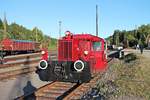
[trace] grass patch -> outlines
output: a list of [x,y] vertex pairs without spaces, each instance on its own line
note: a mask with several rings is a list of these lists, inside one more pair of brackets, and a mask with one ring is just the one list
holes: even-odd
[[[149,64],[150,66],[150,61],[148,61],[148,59],[141,56],[137,55],[137,57],[136,56],[135,54],[131,54],[130,57],[128,55],[129,60],[127,60],[128,64],[127,63],[123,63],[121,66],[118,66],[117,70],[118,77],[115,81],[115,83],[119,88],[120,92],[118,92],[118,95],[129,95],[133,96],[132,95],[136,96],[143,97],[148,100],[150,100],[150,76],[149,71],[150,73]],[[133,64],[131,61],[135,60]],[[138,58],[139,59],[135,59],[137,58]]]
[[130,97],[135,100],[140,99],[150,100],[150,61],[150,57],[148,58],[147,58],[142,55],[134,54],[133,53],[128,55],[127,55],[125,59],[123,60],[116,60],[113,62],[108,70],[101,81],[99,83],[98,87],[100,91],[100,94],[104,95],[104,97],[110,100],[115,100],[119,98],[119,97],[123,97],[123,96],[131,98]]

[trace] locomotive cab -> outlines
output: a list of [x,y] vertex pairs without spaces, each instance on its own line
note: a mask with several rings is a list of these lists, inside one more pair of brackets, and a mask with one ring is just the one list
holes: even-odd
[[76,34],[74,35],[68,31],[66,32],[66,36],[58,40],[58,61],[41,60],[39,64],[39,75],[41,80],[48,81],[60,81],[79,82],[88,82],[92,78],[92,74],[102,71],[106,68],[107,63],[106,58],[105,47],[104,39],[88,34]]
[[101,41],[94,41],[92,42],[91,51],[90,62],[91,60],[91,68],[93,69],[91,69],[93,73],[98,73],[96,72],[104,71],[106,69],[107,63],[107,56],[106,51],[107,49],[105,47],[106,44],[105,44],[104,40],[99,40]]

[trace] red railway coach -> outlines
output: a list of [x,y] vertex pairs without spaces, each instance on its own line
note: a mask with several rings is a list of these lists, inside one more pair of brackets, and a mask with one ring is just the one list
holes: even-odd
[[40,46],[39,48],[40,44],[40,43],[27,40],[21,40],[7,39],[3,39],[1,42],[1,51],[3,51],[3,55],[10,55],[14,54],[23,53],[35,52],[40,51]]
[[46,81],[56,81],[56,80],[60,81],[79,82],[87,82],[92,78],[92,74],[95,73],[105,70],[107,66],[106,47],[105,40],[96,36],[95,36],[88,34],[76,34],[74,35],[68,31],[67,31],[65,36],[62,38],[58,40],[58,61],[49,61],[48,59],[46,60],[41,60],[37,71],[41,80]]

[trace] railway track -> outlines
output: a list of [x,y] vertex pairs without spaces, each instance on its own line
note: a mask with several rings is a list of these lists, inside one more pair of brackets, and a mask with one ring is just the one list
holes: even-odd
[[[61,99],[66,100],[77,100],[81,99],[83,95],[85,95],[89,90],[90,92],[90,89],[95,87],[101,78],[104,73],[102,74],[103,73],[99,74],[101,73],[95,75],[92,77],[94,78],[89,81],[91,82],[79,84],[75,83],[63,82],[53,82],[42,87],[38,89],[32,93],[27,95],[24,95],[20,97],[16,98],[16,100],[22,100],[26,98],[35,97],[34,100],[36,97],[36,100],[63,100]],[[113,60],[113,58],[109,58],[108,61],[108,63],[111,63]]]
[[[6,62],[4,64],[0,64],[0,80],[4,80],[13,78],[19,75],[26,74],[30,73],[35,72],[36,68],[37,65],[41,58],[41,54],[39,53],[34,53],[30,54],[26,54],[11,56],[7,56],[9,57],[4,58],[4,62]],[[49,54],[52,60],[55,60],[56,58],[57,52],[55,51],[51,51]],[[113,59],[111,58],[107,61],[109,62]]]
[[[3,62],[3,64],[0,64],[0,68],[4,68],[16,66],[16,65],[28,62],[32,61],[37,60],[39,61],[41,58],[41,54],[39,53],[33,53],[31,54],[27,54],[15,55],[6,57],[2,60]],[[49,53],[49,55],[51,58],[52,59],[56,59],[57,55],[56,51],[53,51]],[[37,58],[39,59],[34,59]]]
[[[59,99],[57,100],[63,99],[67,100],[74,99],[79,99],[85,94],[93,87],[97,84],[97,82],[100,78],[101,75],[99,76],[100,75],[96,76],[88,83],[78,84],[74,83],[60,82],[53,82],[38,89],[33,93],[17,98],[16,100],[24,100],[22,99],[27,98],[34,94],[37,100],[46,100]],[[40,57],[40,55],[39,54],[32,56],[33,55],[27,56],[18,56],[14,58],[6,58],[10,60],[10,62],[6,64],[0,65],[0,80],[4,80],[14,78],[23,74],[25,75],[30,73],[35,72],[36,68],[37,65],[39,61],[38,57]],[[17,60],[17,61],[21,59],[25,59],[19,62],[15,63],[9,63],[15,61],[16,58]],[[52,54],[50,55],[55,56],[55,54]],[[109,61],[110,63],[112,59],[110,59]],[[38,58],[36,59],[31,59],[33,58]],[[5,69],[6,71],[3,70]],[[2,70],[4,71],[1,71]]]
[[38,89],[34,92],[27,95],[24,95],[15,99],[16,100],[22,100],[30,98],[31,99],[35,99],[36,97],[36,100],[60,100],[64,99],[65,100],[76,99],[80,99],[82,96],[83,95],[93,87],[97,84],[97,80],[100,79],[101,74],[97,74],[92,80],[88,83],[79,84],[75,83],[65,82],[52,82]]
[[[39,61],[41,56],[41,54],[39,53],[35,53],[31,54],[26,54],[13,56],[9,56],[4,58],[3,60],[3,64],[0,64],[0,69],[3,68],[13,67],[18,66],[21,64],[31,63],[29,62],[33,61],[37,61],[35,60]],[[34,59],[34,58],[38,58],[39,59]]]
[[[27,54],[19,55],[11,56],[4,58],[4,62],[5,62],[4,64],[0,64],[0,81],[8,79],[11,79],[16,77],[20,75],[28,74],[36,71],[36,68],[38,64],[41,59],[41,54],[39,53],[34,53],[32,54]],[[53,53],[50,53],[50,57],[51,55],[56,58],[56,56],[55,52],[51,52]]]
[[81,99],[81,97],[85,94],[92,88],[95,86],[96,86],[96,85],[98,81],[99,79],[100,81],[100,79],[102,75],[103,74],[97,74],[97,76],[96,74],[94,78],[89,81],[91,82],[81,84],[79,87],[78,87],[68,95],[62,99],[65,100],[77,100]]
[[30,97],[36,97],[36,100],[51,100],[62,99],[66,94],[67,96],[67,91],[69,94],[69,91],[73,91],[71,89],[76,87],[77,85],[76,83],[58,82],[52,82],[48,84],[41,87],[34,92],[24,95],[15,99],[16,100],[23,100],[29,98],[34,99]]
[[83,95],[84,95],[89,91],[90,91],[91,88],[95,87],[98,81],[102,76],[102,74],[97,74],[92,80],[88,83],[79,84],[75,83],[63,82],[52,82],[46,85],[39,88],[35,91],[29,94],[24,95],[15,99],[16,100],[24,100],[28,99],[39,100],[63,100],[61,99],[66,100],[77,100],[81,99]]
[[62,99],[77,87],[78,87],[78,84],[74,83],[64,82],[55,82],[51,84],[46,86],[47,87],[42,88],[36,92],[35,93],[36,99],[39,100],[53,100],[60,99],[58,100]]
[[27,74],[34,72],[35,72],[36,68],[34,65],[33,67],[29,68],[24,68],[11,71],[0,73],[0,78],[1,82],[2,80],[11,79],[16,77],[20,75]]

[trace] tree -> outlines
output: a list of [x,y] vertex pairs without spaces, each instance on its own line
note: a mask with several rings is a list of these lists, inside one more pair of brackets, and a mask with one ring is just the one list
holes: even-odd
[[13,39],[21,39],[20,33],[19,30],[19,25],[15,23],[11,23],[13,24],[9,25],[9,31]]
[[45,40],[43,34],[43,32],[36,27],[34,28],[33,28],[32,32],[33,40],[36,41],[41,42]]
[[118,46],[119,44],[119,37],[120,31],[119,30],[115,30],[114,32],[113,39],[113,43]]
[[6,15],[4,14],[3,26],[4,32],[5,34],[7,31],[8,23],[7,22]]
[[1,19],[0,20],[0,30],[4,29],[3,28],[3,23]]
[[26,28],[26,27],[23,26],[15,23],[15,22],[10,24],[9,26],[7,23],[6,17],[5,16],[4,20],[3,22],[0,18],[0,39],[1,41],[4,37],[4,33],[5,33],[5,37],[7,37],[13,39],[26,40],[30,40],[39,42],[49,47],[53,47],[56,48],[57,41],[56,39],[52,39],[52,42],[51,39],[49,36],[45,35],[44,35],[42,31],[36,27],[31,30]]

